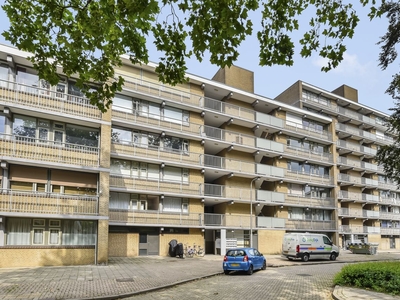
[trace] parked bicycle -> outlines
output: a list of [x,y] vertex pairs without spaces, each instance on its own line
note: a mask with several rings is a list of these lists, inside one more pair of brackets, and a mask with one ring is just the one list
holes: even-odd
[[193,247],[192,249],[189,245],[185,244],[184,251],[184,253],[185,257],[192,258],[194,257],[195,253],[195,251]]

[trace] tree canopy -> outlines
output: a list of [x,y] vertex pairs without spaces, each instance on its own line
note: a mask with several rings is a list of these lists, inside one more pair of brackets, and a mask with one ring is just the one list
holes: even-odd
[[[174,85],[185,81],[186,60],[193,57],[201,62],[208,53],[211,63],[221,67],[230,66],[239,56],[238,47],[248,36],[253,34],[253,24],[249,13],[256,12],[261,14],[261,29],[256,33],[259,41],[259,62],[261,66],[282,65],[292,66],[295,44],[291,37],[291,32],[299,30],[299,16],[308,9],[314,10],[309,25],[299,42],[301,46],[300,54],[305,58],[315,52],[329,61],[322,70],[326,71],[337,66],[343,58],[346,38],[351,38],[360,19],[351,3],[346,4],[342,1],[322,0],[201,0],[110,0],[6,0],[2,7],[10,20],[10,28],[2,34],[7,40],[20,49],[33,53],[31,59],[41,78],[54,85],[59,81],[57,66],[61,67],[65,76],[77,76],[77,84],[101,111],[107,110],[115,93],[121,90],[124,82],[123,78],[114,76],[114,67],[122,64],[121,55],[125,54],[129,56],[132,63],[147,63],[149,58],[147,40],[152,39],[156,48],[162,55],[156,70],[161,82]],[[381,6],[376,6],[375,0],[359,0],[363,6],[370,5],[369,16],[374,19],[383,12]],[[94,82],[103,87],[95,91],[89,89],[89,82]]]
[[[122,90],[124,79],[114,74],[114,67],[122,65],[121,55],[127,54],[133,63],[147,63],[149,58],[147,40],[153,40],[156,48],[162,55],[156,70],[160,81],[173,85],[185,81],[186,61],[193,57],[201,62],[209,54],[211,63],[220,67],[231,66],[239,56],[238,48],[246,37],[253,34],[253,23],[250,16],[252,12],[261,13],[261,29],[256,33],[259,43],[259,62],[260,66],[283,65],[291,66],[293,62],[295,43],[291,37],[295,31],[301,31],[300,52],[301,57],[308,57],[315,53],[328,60],[322,70],[327,71],[339,65],[346,50],[346,39],[352,38],[360,19],[351,1],[316,0],[138,0],[6,0],[2,6],[10,21],[10,28],[3,33],[4,38],[20,49],[33,53],[31,60],[40,77],[54,86],[60,79],[57,73],[58,66],[67,77],[74,76],[78,85],[94,105],[104,112],[108,109],[116,92]],[[378,64],[385,69],[397,59],[396,47],[400,38],[400,3],[396,1],[359,0],[360,4],[369,8],[368,16],[371,20],[386,14],[389,24],[387,31],[378,43],[381,47]],[[386,172],[394,178],[400,178],[400,140],[396,139],[395,144],[379,148],[377,160],[383,164]],[[392,133],[400,132],[400,104],[397,104],[388,124]],[[400,74],[396,73],[386,92],[399,101],[400,83]],[[299,24],[299,18],[307,9],[313,11],[308,26],[304,31]],[[100,88],[94,91],[89,88],[94,81]]]

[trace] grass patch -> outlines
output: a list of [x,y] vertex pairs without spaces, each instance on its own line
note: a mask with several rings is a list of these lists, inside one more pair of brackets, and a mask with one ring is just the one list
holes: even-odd
[[344,266],[340,272],[334,276],[334,281],[335,285],[356,287],[394,295],[400,295],[400,262],[392,262],[376,262],[360,263]]

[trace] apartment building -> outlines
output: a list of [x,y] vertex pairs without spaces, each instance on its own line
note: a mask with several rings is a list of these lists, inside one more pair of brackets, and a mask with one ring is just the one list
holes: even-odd
[[378,146],[394,141],[385,131],[383,120],[387,115],[358,102],[357,91],[345,85],[332,92],[298,81],[274,99],[254,94],[254,76],[252,72],[238,67],[220,69],[211,80],[188,74],[188,83],[172,87],[159,83],[154,64],[135,66],[124,56],[124,65],[115,71],[126,79],[123,91],[115,96],[112,108],[104,114],[90,104],[74,83],[74,79],[63,77],[57,86],[50,86],[46,81],[40,80],[27,59],[28,53],[0,44],[0,157],[1,165],[0,224],[0,267],[53,265],[106,264],[111,256],[168,255],[168,242],[173,239],[190,246],[201,245],[208,254],[220,255],[229,247],[254,245],[266,254],[279,253],[284,232],[324,232],[343,248],[350,242],[378,242],[380,249],[399,248],[400,218],[397,186],[388,180],[374,159]]

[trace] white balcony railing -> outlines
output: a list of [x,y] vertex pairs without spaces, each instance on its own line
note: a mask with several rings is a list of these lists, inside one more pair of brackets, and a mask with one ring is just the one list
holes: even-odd
[[3,134],[0,134],[0,156],[5,157],[9,157],[30,160],[42,161],[92,167],[99,167],[99,148],[76,144],[56,142],[52,141],[20,136],[15,136]]
[[72,215],[91,215],[98,216],[98,197],[96,196],[67,195],[52,193],[32,192],[8,190],[2,190],[0,197],[0,213],[17,213],[40,214]]
[[41,109],[58,114],[67,114],[95,120],[102,120],[102,114],[96,106],[91,105],[89,99],[72,95],[50,89],[46,89],[14,82],[2,80],[0,80],[0,104],[9,106],[20,105],[27,108],[35,109]]

